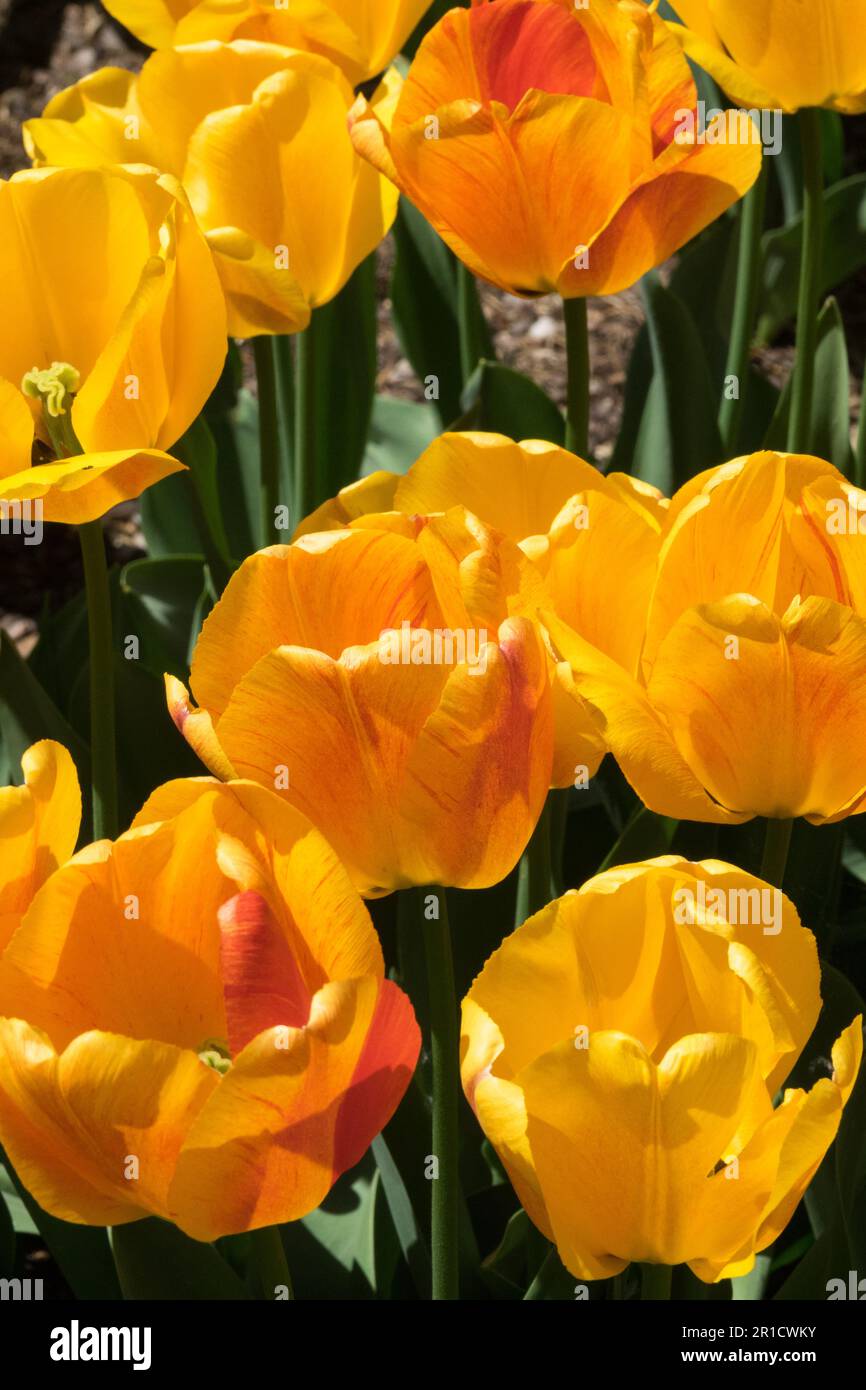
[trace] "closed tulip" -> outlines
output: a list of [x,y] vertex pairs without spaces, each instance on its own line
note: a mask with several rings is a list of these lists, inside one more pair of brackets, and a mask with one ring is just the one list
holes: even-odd
[[46,1211],[72,1222],[115,1225],[155,1214],[202,1241],[301,1217],[320,1204],[339,1175],[355,1164],[398,1105],[416,1064],[420,1040],[410,1003],[384,975],[381,951],[371,920],[333,852],[314,829],[273,793],[240,781],[228,787],[203,779],[169,783],[154,793],[127,834],[90,846],[52,876],[37,895],[0,963],[0,1138],[21,1180]]
[[530,1218],[557,1247],[565,1266],[579,1279],[609,1278],[632,1261],[670,1265],[685,1263],[706,1283],[748,1272],[756,1255],[783,1231],[837,1132],[843,1108],[857,1075],[862,1053],[862,1019],[853,1020],[832,1048],[832,1062],[808,1090],[786,1089],[774,1109],[774,1100],[806,1042],[821,1009],[816,941],[781,894],[734,867],[715,861],[696,865],[671,857],[607,871],[542,909],[514,932],[488,961],[463,1002],[462,1074],[464,1088],[486,1135],[497,1151]]
[[577,9],[570,0],[492,0],[452,10],[423,39],[390,121],[360,96],[349,119],[356,148],[406,194],[471,270],[504,290],[527,296],[556,291],[566,298],[613,293],[630,285],[718,217],[749,188],[758,175],[762,155],[756,131],[747,118],[738,124],[736,143],[702,143],[684,132],[684,114],[697,108],[696,88],[679,46],[656,15],[631,0],[598,0]]
[[[655,489],[618,472],[603,476],[595,467],[554,444],[532,440],[516,443],[502,435],[480,432],[447,432],[433,442],[403,476],[380,471],[345,488],[299,525],[296,535],[351,524],[357,518],[391,510],[408,515],[440,512],[460,504],[517,544],[541,575],[556,614],[633,674],[637,671],[667,500]],[[554,683],[556,743],[552,786],[571,786],[579,768],[593,776],[606,749],[591,716],[576,693],[570,667],[564,661],[557,666]],[[609,575],[615,565],[618,579],[612,586]]]
[[682,24],[669,25],[687,55],[712,75],[729,97],[749,107],[778,108],[792,113],[800,108],[823,106],[851,115],[866,111],[866,0],[813,0],[807,5],[798,0],[765,0],[760,5],[747,0],[678,0],[675,7]]
[[[241,337],[303,330],[313,308],[328,302],[387,233],[396,213],[397,191],[355,154],[345,126],[354,95],[345,77],[325,58],[269,44],[242,41],[204,44],[153,54],[139,76],[114,68],[102,69],[50,100],[42,117],[25,124],[25,143],[36,164],[87,166],[144,161],[179,178],[215,259],[226,298],[229,333]],[[377,111],[392,103],[400,80],[393,70],[371,100]]]
[[91,520],[182,466],[162,451],[170,447],[197,416],[218,379],[225,356],[225,308],[212,258],[176,181],[149,169],[111,171],[46,169],[19,173],[0,185],[0,271],[4,286],[4,315],[0,330],[0,508],[39,501],[44,520],[77,523]]
[[417,883],[483,888],[501,880],[517,861],[540,814],[552,771],[552,729],[547,661],[537,628],[527,615],[540,601],[522,554],[457,507],[441,517],[371,518],[369,526],[306,536],[291,546],[270,547],[245,561],[207,620],[193,655],[190,681],[197,709],[178,681],[167,679],[169,706],[178,727],[207,766],[220,777],[242,776],[275,789],[312,820],[334,846],[361,892],[371,897]]
[[353,84],[361,83],[383,71],[397,54],[433,0],[290,0],[175,0],[106,0],[106,9],[142,41],[157,49],[210,40],[250,39],[302,49],[326,56],[339,66]]
[[0,788],[0,857],[2,861],[2,881],[0,885],[0,953],[8,942],[37,891],[55,869],[72,855],[78,836],[81,814],[81,797],[75,766],[67,750],[55,741],[45,740],[29,746],[22,758],[23,785]]
[[[598,727],[629,781],[649,808],[663,815],[712,822],[740,822],[756,815],[784,819],[802,816],[817,824],[866,810],[866,608],[856,521],[866,503],[829,463],[813,457],[764,453],[728,463],[687,483],[673,500],[663,532],[640,669],[635,677],[552,614],[546,626],[558,655],[570,663],[578,691],[596,712]],[[838,532],[850,512],[856,519],[845,535]]]

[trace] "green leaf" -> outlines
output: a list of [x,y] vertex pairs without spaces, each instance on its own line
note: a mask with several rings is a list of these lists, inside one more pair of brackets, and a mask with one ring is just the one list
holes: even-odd
[[198,621],[199,605],[205,585],[203,558],[199,555],[137,560],[125,566],[120,578],[123,635],[138,635],[140,642],[140,659],[144,666],[160,679],[165,671],[186,680],[188,665],[188,654]]
[[[238,390],[236,399],[221,411],[208,412],[208,420],[216,448],[218,461],[218,482],[221,510],[228,541],[229,553],[239,561],[259,548],[259,526],[260,485],[259,476],[258,399],[245,388]],[[281,480],[281,491],[287,499],[291,497],[291,480],[285,475]]]
[[643,806],[638,806],[633,812],[620,835],[600,866],[599,872],[620,865],[668,854],[678,825],[677,821],[657,815]]
[[478,430],[498,432],[517,440],[540,438],[563,446],[565,435],[565,423],[561,411],[539,386],[522,374],[495,362],[485,360],[481,362],[467,383],[461,398],[463,414],[450,428],[457,430]]
[[[820,290],[823,295],[848,279],[866,263],[866,174],[858,174],[834,184],[824,194],[824,212],[825,222]],[[756,339],[762,343],[771,342],[781,328],[796,315],[802,236],[802,213],[783,228],[767,233],[764,238],[764,264]]]
[[555,1247],[551,1246],[547,1257],[525,1295],[525,1301],[549,1300],[574,1300],[576,1278],[563,1266]]
[[818,322],[818,341],[816,350],[811,452],[819,457],[829,460],[848,477],[853,477],[853,454],[851,446],[851,427],[850,408],[851,388],[850,369],[844,324],[836,299],[830,296],[821,311]]
[[431,376],[437,377],[439,395],[434,404],[442,429],[460,413],[461,373],[455,259],[436,232],[413,205],[401,197],[393,234],[396,246],[396,255],[392,277],[391,292],[395,328],[406,355],[422,384]]
[[222,592],[234,567],[223,517],[216,444],[205,417],[201,415],[174,446],[174,455],[188,467],[192,495],[191,502],[199,540],[192,552],[205,555],[217,592]]
[[0,1162],[0,1200],[4,1200],[12,1219],[14,1230],[19,1234],[33,1235],[38,1234],[38,1229],[22,1199],[18,1194],[17,1188],[5,1166]]
[[20,758],[32,743],[45,738],[52,738],[67,747],[75,762],[82,785],[87,782],[89,775],[89,752],[86,744],[76,733],[46,693],[6,632],[0,629],[0,754],[5,781],[20,781]]
[[441,431],[439,419],[432,405],[422,404],[384,395],[377,395],[374,404],[368,441],[361,471],[362,477],[382,469],[403,475]]
[[18,1195],[73,1293],[80,1299],[113,1300],[120,1298],[120,1291],[106,1231],[102,1228],[77,1225],[63,1221],[45,1212],[21,1184],[4,1153],[0,1148],[0,1161],[4,1164]]
[[148,488],[142,496],[140,505],[142,529],[150,557],[157,557],[195,554],[201,551],[199,531],[194,519],[193,485],[187,472],[173,474]]
[[297,1297],[301,1299],[368,1299],[378,1295],[387,1297],[400,1254],[399,1247],[379,1174],[369,1152],[358,1166],[339,1180],[321,1206],[302,1220],[280,1227]]
[[377,1164],[382,1186],[403,1256],[411,1273],[418,1296],[423,1299],[429,1298],[431,1285],[431,1269],[430,1254],[422,1235],[405,1185],[384,1137],[381,1133],[373,1141],[372,1152]]
[[0,1191],[0,1277],[12,1277],[15,1268],[17,1247],[16,1229],[11,1207]]
[[655,271],[645,276],[642,282],[654,376],[648,393],[636,444],[631,473],[670,495],[689,478],[722,460],[723,451],[716,421],[719,403],[698,329],[686,305],[671,290],[664,287]]
[[146,1219],[111,1228],[111,1243],[123,1297],[128,1300],[226,1300],[237,1301],[249,1298],[244,1284],[212,1245],[192,1240],[172,1225],[155,1218]]
[[356,270],[342,291],[329,303],[315,310],[308,333],[312,334],[311,345],[315,361],[315,399],[314,403],[317,479],[317,505],[335,495],[345,485],[357,479],[364,457],[375,392],[377,335],[375,256],[369,256]]

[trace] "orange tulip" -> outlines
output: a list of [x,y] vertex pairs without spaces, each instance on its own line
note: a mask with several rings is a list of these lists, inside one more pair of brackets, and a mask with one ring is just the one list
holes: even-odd
[[382,118],[360,96],[349,119],[358,151],[398,185],[472,271],[513,294],[532,295],[556,291],[568,299],[615,292],[629,286],[703,229],[749,189],[758,174],[762,157],[758,132],[747,117],[733,122],[737,143],[704,143],[684,129],[683,116],[697,107],[696,87],[679,46],[658,16],[632,0],[597,0],[579,9],[569,0],[476,0],[471,9],[454,8],[424,37],[390,122]]
[[198,710],[178,681],[167,679],[168,704],[179,728],[206,765],[220,777],[244,776],[277,790],[313,821],[333,844],[362,893],[373,896],[418,883],[480,888],[500,881],[516,863],[541,812],[552,769],[552,729],[547,661],[537,628],[526,614],[540,603],[541,593],[521,553],[458,507],[439,517],[373,517],[348,530],[305,536],[293,545],[272,547],[246,560],[206,622],[192,658],[191,683]]
[[332,850],[304,819],[271,792],[240,781],[228,787],[205,779],[173,782],[155,792],[125,836],[90,846],[52,876],[37,895],[0,962],[0,1137],[21,1180],[45,1210],[68,1221],[105,1226],[156,1214],[200,1241],[302,1217],[321,1202],[338,1176],[355,1164],[398,1105],[416,1064],[421,1039],[408,999],[384,974],[381,950],[371,920]]
[[[623,474],[602,475],[595,467],[562,448],[536,439],[516,443],[502,435],[480,432],[447,432],[434,441],[403,476],[381,471],[348,486],[301,523],[295,535],[346,525],[371,513],[395,511],[408,515],[437,513],[461,504],[518,545],[542,577],[555,613],[633,674],[637,671],[667,501],[655,489]],[[578,771],[593,776],[606,750],[592,716],[576,692],[569,665],[563,661],[555,667],[553,686],[556,733],[552,786],[571,786]],[[609,578],[615,565],[617,583]]]
[[10,939],[36,892],[58,866],[64,863],[73,853],[78,836],[81,816],[81,798],[75,766],[67,750],[55,741],[43,740],[26,749],[21,761],[25,785],[0,789],[0,845],[2,849],[3,877],[0,887],[0,954]]
[[674,817],[716,822],[739,822],[756,815],[784,819],[802,816],[817,824],[866,810],[866,598],[858,521],[866,508],[866,495],[851,488],[831,465],[813,457],[764,453],[728,463],[688,482],[673,499],[663,533],[639,672],[631,674],[551,614],[546,626],[558,654],[570,663],[578,691],[594,709],[600,731],[636,792],[651,810]]

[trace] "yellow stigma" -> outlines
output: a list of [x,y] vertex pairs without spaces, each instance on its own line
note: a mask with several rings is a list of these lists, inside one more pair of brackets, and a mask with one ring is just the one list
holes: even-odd
[[198,1057],[205,1065],[216,1071],[221,1075],[225,1075],[231,1067],[232,1061],[227,1043],[220,1039],[206,1039],[197,1050]]
[[49,417],[56,419],[66,414],[67,408],[80,385],[80,374],[70,363],[54,362],[48,370],[35,368],[23,376],[21,388],[25,396],[40,401]]

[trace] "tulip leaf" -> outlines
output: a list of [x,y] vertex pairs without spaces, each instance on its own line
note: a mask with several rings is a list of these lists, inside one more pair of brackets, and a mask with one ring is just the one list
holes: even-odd
[[372,1152],[377,1164],[382,1186],[403,1256],[410,1271],[416,1291],[421,1299],[429,1298],[431,1283],[431,1267],[429,1251],[421,1234],[407,1190],[384,1136],[380,1134],[373,1141]]
[[433,406],[378,394],[374,402],[369,435],[361,471],[363,477],[381,469],[403,475],[440,432],[441,426]]
[[[866,264],[866,174],[859,174],[838,182],[826,190],[824,197],[824,215],[825,221],[820,289],[822,293],[829,292]],[[802,213],[783,228],[767,233],[764,238],[764,266],[756,337],[758,342],[767,343],[772,341],[782,326],[793,318],[796,312],[802,239]]]
[[175,473],[148,488],[141,498],[141,524],[149,555],[157,557],[200,553],[202,547],[198,528],[194,519],[192,483],[187,473]]
[[668,496],[694,475],[721,461],[723,450],[716,422],[719,402],[698,328],[686,305],[672,290],[665,288],[656,272],[646,275],[642,282],[654,376],[647,396],[630,471],[635,476],[660,488]]
[[16,1233],[21,1234],[33,1235],[38,1234],[38,1229],[19,1194],[14,1182],[4,1164],[0,1161],[0,1193],[10,1214]]
[[205,417],[201,415],[173,447],[174,456],[187,465],[191,505],[200,542],[194,549],[194,553],[204,553],[217,594],[222,592],[234,568],[225,527],[220,492],[216,444]]
[[64,745],[72,755],[82,784],[86,783],[89,773],[89,752],[87,746],[43,689],[30,667],[21,657],[14,643],[5,631],[0,630],[0,760],[3,764],[4,781],[20,781],[20,759],[29,746],[40,739],[51,738]]
[[465,387],[461,398],[462,414],[450,427],[455,430],[477,430],[498,432],[517,440],[542,439],[563,446],[565,437],[564,417],[558,407],[543,390],[527,377],[494,361],[482,360]]
[[572,1301],[575,1296],[575,1277],[565,1267],[560,1259],[555,1247],[551,1246],[548,1255],[524,1296],[525,1301],[550,1300],[562,1301],[567,1299]]
[[0,1148],[0,1164],[4,1165],[18,1195],[67,1283],[77,1298],[86,1300],[119,1299],[121,1295],[106,1231],[102,1228],[78,1225],[61,1220],[44,1211],[22,1185],[4,1152]]
[[204,562],[201,555],[136,560],[126,565],[121,574],[123,642],[133,635],[138,636],[140,647],[139,658],[144,666],[160,679],[166,671],[184,680],[187,676],[189,651],[197,623],[200,600],[205,586]]
[[642,805],[635,809],[618,838],[599,867],[599,872],[621,865],[668,854],[678,825],[678,821],[657,815]]
[[853,476],[853,454],[851,444],[851,377],[844,324],[835,297],[830,297],[822,309],[818,323],[818,340],[815,357],[814,394],[810,452],[833,463],[847,477]]
[[376,1296],[387,1297],[400,1259],[400,1250],[380,1177],[369,1151],[357,1167],[340,1179],[319,1207],[303,1219],[280,1227],[297,1299],[369,1299]]
[[435,377],[439,393],[433,404],[442,429],[459,414],[462,382],[458,317],[456,268],[453,255],[424,217],[405,197],[401,197],[393,234],[397,250],[391,284],[394,323],[401,345],[423,386]]
[[312,378],[311,425],[315,439],[315,503],[316,507],[358,477],[363,460],[374,399],[377,367],[377,331],[375,255],[362,262],[337,296],[327,304],[315,310],[307,332],[310,336],[306,347],[313,360]]
[[248,1295],[245,1285],[212,1245],[192,1240],[171,1224],[155,1218],[146,1219],[111,1228],[111,1244],[123,1297],[128,1300],[229,1300],[233,1301],[246,1300]]
[[0,1192],[0,1277],[11,1277],[14,1272],[16,1260],[17,1242],[16,1230],[12,1212],[3,1194]]
[[[218,457],[218,482],[222,514],[231,556],[240,561],[258,549],[260,544],[259,523],[260,495],[259,462],[259,416],[257,399],[249,390],[243,388],[238,391],[235,399],[221,410],[209,405],[207,416]],[[290,478],[281,477],[281,495],[291,497]]]

